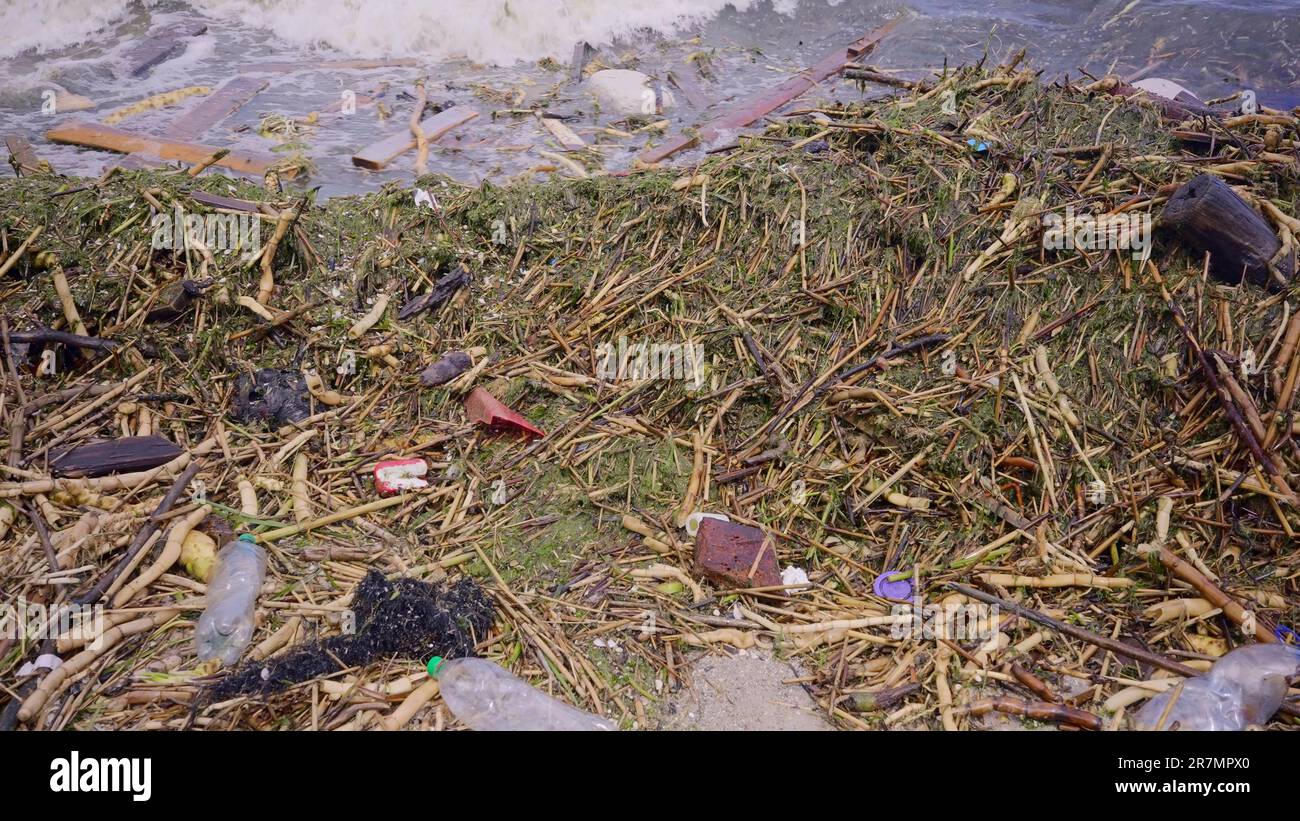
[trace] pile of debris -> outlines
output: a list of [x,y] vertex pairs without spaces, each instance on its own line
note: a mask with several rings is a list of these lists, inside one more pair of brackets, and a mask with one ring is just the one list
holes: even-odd
[[[214,702],[199,697],[217,678],[194,657],[192,628],[204,605],[203,572],[180,560],[194,532],[218,545],[245,531],[270,552],[251,655],[264,670],[341,642],[360,591],[382,574],[400,585],[473,578],[494,598],[494,621],[462,625],[457,646],[505,665],[566,702],[629,727],[655,727],[695,653],[774,648],[808,672],[799,682],[841,728],[982,726],[996,712],[1068,727],[1123,728],[1138,704],[1201,671],[1238,644],[1279,641],[1298,618],[1296,391],[1300,381],[1300,314],[1291,303],[1300,192],[1298,112],[1200,113],[1125,94],[1118,81],[1044,87],[1015,61],[993,70],[966,69],[905,84],[894,98],[858,105],[809,104],[689,168],[500,188],[422,176],[417,187],[321,203],[210,175],[130,170],[79,183],[40,173],[0,183],[0,282],[4,464],[0,469],[0,588],[6,606],[107,605],[104,641],[0,639],[3,720],[34,728],[441,727],[450,722],[416,651],[392,636],[271,688],[230,673]],[[183,212],[205,225],[256,226],[247,245],[209,234],[167,250],[153,242],[160,219]],[[1294,724],[1293,701],[1271,723]]]

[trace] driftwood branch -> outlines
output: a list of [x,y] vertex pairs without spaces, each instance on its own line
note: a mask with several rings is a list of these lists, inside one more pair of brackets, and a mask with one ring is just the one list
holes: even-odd
[[10,343],[29,344],[57,343],[98,350],[112,350],[118,347],[120,343],[116,341],[49,329],[41,329],[32,331],[9,333],[9,339]]

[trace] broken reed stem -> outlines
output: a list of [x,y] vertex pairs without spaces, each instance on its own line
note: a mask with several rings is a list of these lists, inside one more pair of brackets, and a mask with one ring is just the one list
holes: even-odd
[[194,178],[213,165],[228,155],[231,151],[227,148],[221,148],[191,167],[185,174],[191,178]]
[[396,731],[403,727],[430,701],[439,693],[439,684],[437,679],[431,678],[412,691],[390,714],[381,719],[376,728],[388,731]]
[[24,255],[44,230],[44,226],[36,226],[27,237],[0,266],[0,278],[3,278],[10,270]]
[[88,331],[79,314],[62,266],[56,263],[52,268],[51,275],[55,289],[63,309],[64,316],[70,326],[79,336],[88,336]]
[[294,516],[300,526],[310,521],[312,517],[312,511],[307,487],[308,461],[306,453],[300,451],[295,458],[292,474],[292,493]]
[[281,210],[278,214],[274,231],[262,251],[260,264],[261,268],[261,275],[256,301],[260,306],[268,305],[275,289],[274,269],[273,264],[279,244],[284,238],[297,216],[297,211],[301,206],[301,202],[298,208]]
[[112,607],[119,608],[124,606],[171,568],[180,557],[183,543],[186,537],[211,511],[211,506],[203,505],[173,525],[158,559],[129,584],[119,590],[112,600]]
[[24,700],[17,713],[18,720],[25,723],[33,721],[53,695],[74,677],[88,669],[91,665],[125,638],[154,630],[165,624],[177,615],[178,609],[161,610],[153,615],[118,625],[108,630],[89,648],[74,656],[40,680],[35,691]]
[[113,569],[103,575],[91,588],[75,597],[74,601],[79,604],[90,604],[98,601],[104,594],[135,560],[159,528],[164,517],[176,503],[190,482],[198,473],[202,466],[200,461],[195,458],[181,473],[156,507]]
[[1292,505],[1300,505],[1300,501],[1286,483],[1274,461],[1263,449],[1235,403],[1231,394],[1218,377],[1218,373],[1187,322],[1180,307],[1174,302],[1156,265],[1149,258],[1146,262],[1149,271],[1159,287],[1162,298],[1169,309],[1176,325],[1200,366],[1202,374],[1211,389],[1215,393],[1238,436],[1247,447],[1253,457]]
[[409,127],[416,140],[417,154],[415,164],[415,172],[417,177],[427,173],[427,162],[429,150],[428,138],[421,126],[421,121],[427,100],[427,94],[424,80],[422,78],[416,82],[416,101],[409,120]]
[[349,509],[333,513],[317,519],[256,534],[256,542],[264,544],[303,533],[410,501],[412,497],[401,495],[374,501]]
[[1213,606],[1222,610],[1225,616],[1261,643],[1276,643],[1278,638],[1252,611],[1247,610],[1216,586],[1199,571],[1181,559],[1163,544],[1156,547],[1161,563],[1175,576],[1191,585]]

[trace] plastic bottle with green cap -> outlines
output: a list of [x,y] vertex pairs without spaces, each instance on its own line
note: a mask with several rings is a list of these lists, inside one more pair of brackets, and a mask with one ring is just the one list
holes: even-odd
[[196,630],[197,653],[200,661],[219,659],[228,666],[240,660],[254,633],[256,601],[265,578],[267,563],[266,551],[258,545],[251,534],[242,534],[239,538],[226,544],[217,554],[212,574],[207,586],[207,606],[200,618]]
[[428,672],[439,681],[441,697],[454,716],[475,731],[606,731],[618,729],[613,723],[577,709],[545,694],[492,662],[479,658],[462,658],[447,660],[435,656],[428,664]]
[[1208,673],[1186,679],[1176,694],[1171,690],[1154,697],[1134,715],[1133,724],[1138,730],[1228,731],[1242,731],[1253,725],[1265,725],[1286,700],[1290,683],[1300,675],[1300,648],[1280,644],[1256,644],[1239,647],[1217,659]]

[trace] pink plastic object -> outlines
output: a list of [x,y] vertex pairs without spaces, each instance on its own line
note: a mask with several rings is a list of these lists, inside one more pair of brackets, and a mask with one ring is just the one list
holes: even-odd
[[376,488],[381,495],[387,495],[404,491],[427,487],[428,483],[424,478],[428,469],[425,460],[417,458],[391,460],[379,462],[374,469]]

